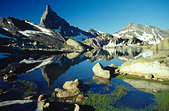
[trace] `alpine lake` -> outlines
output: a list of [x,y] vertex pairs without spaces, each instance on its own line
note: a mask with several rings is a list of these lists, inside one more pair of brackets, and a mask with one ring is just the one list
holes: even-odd
[[[154,89],[148,88],[160,85],[158,84],[169,85],[169,82],[161,82],[152,80],[148,80],[132,77],[125,75],[120,75],[112,76],[110,80],[106,80],[99,78],[95,77],[92,70],[93,66],[99,62],[105,67],[111,64],[115,64],[116,66],[120,66],[126,61],[131,61],[138,58],[151,56],[153,53],[147,49],[136,48],[121,50],[114,49],[108,50],[98,50],[86,52],[81,54],[75,53],[69,53],[59,54],[51,53],[53,54],[43,53],[38,54],[34,53],[15,53],[15,51],[10,52],[6,51],[1,51],[0,56],[0,77],[1,75],[0,84],[0,99],[1,103],[5,101],[15,100],[22,99],[29,96],[36,96],[42,94],[49,95],[49,101],[59,101],[61,102],[65,100],[58,100],[54,92],[54,88],[62,88],[63,84],[67,81],[78,79],[82,81],[85,86],[85,89],[82,93],[88,97],[88,99],[80,102],[79,104],[92,106],[96,111],[120,111],[118,110],[125,111],[127,110],[132,111],[138,110],[142,111],[161,110],[159,111],[168,110],[169,90],[160,91],[158,92]],[[149,87],[145,86],[141,83],[149,83]],[[23,107],[17,106],[18,109],[23,109]]]

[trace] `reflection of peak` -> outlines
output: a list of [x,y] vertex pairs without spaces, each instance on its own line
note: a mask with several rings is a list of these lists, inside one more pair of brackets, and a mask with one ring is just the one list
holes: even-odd
[[46,81],[48,82],[48,86],[51,86],[54,81],[62,74],[66,71],[63,70],[64,68],[58,64],[53,64],[55,63],[48,65],[41,68],[42,74]]
[[54,81],[61,75],[67,71],[70,67],[83,61],[84,60],[85,60],[87,59],[83,56],[79,56],[73,59],[69,59],[65,57],[63,57],[58,60],[57,60],[51,64],[45,66],[41,68],[42,74],[45,79],[48,83],[49,86],[51,86]]

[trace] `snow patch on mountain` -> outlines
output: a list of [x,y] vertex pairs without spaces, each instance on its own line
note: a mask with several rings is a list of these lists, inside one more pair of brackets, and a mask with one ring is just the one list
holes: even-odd
[[28,21],[24,21],[27,23],[33,26],[34,26],[40,30],[44,33],[48,35],[52,36],[52,35],[51,31],[38,25],[32,23]]
[[113,36],[117,37],[118,38],[124,37],[131,38],[135,37],[142,41],[147,42],[149,44],[156,44],[160,42],[162,40],[168,35],[169,35],[169,31],[168,33],[167,30],[163,30],[155,27],[153,26],[145,25],[130,23],[121,30],[113,34]]
[[89,38],[90,37],[83,35],[85,34],[80,33],[80,35],[75,36],[71,36],[69,37],[77,41],[82,42],[84,40]]

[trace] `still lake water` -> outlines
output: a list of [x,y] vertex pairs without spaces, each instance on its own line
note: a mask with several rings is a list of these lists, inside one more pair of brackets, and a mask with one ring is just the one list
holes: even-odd
[[[66,54],[44,56],[39,58],[26,57],[26,58],[23,57],[14,62],[18,63],[16,64],[20,64],[19,68],[14,71],[21,70],[17,72],[22,72],[22,67],[31,67],[27,69],[26,68],[27,75],[26,73],[22,73],[18,74],[17,79],[20,80],[26,80],[31,81],[37,84],[39,93],[43,93],[48,94],[52,93],[55,88],[62,88],[64,82],[72,80],[79,79],[83,81],[84,82],[89,83],[89,88],[86,90],[91,91],[92,91],[96,93],[106,94],[112,92],[117,86],[121,85],[129,89],[127,92],[127,94],[118,101],[117,106],[123,105],[124,106],[130,107],[136,109],[144,108],[154,103],[154,95],[146,92],[141,91],[135,88],[131,85],[125,82],[121,79],[115,78],[112,77],[110,81],[100,81],[96,79],[93,78],[94,74],[92,70],[92,67],[99,62],[104,66],[106,66],[112,64],[112,63],[118,66],[120,66],[124,61],[131,60],[141,57],[151,56],[152,54],[153,53],[148,50],[140,49],[123,49],[125,50],[121,50],[97,51],[77,56],[78,57],[71,57]],[[4,53],[0,53],[0,60],[4,59],[5,57],[10,58],[10,54]],[[9,71],[10,73],[14,70],[10,69]],[[110,90],[105,90],[105,89],[109,89]],[[25,68],[24,70],[23,72],[25,72]],[[108,60],[106,59],[109,58]]]

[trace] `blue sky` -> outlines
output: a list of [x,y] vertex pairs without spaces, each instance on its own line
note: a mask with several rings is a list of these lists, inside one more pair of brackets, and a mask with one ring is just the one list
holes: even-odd
[[26,19],[39,25],[40,19],[45,9],[47,4],[49,4],[54,11],[61,17],[63,18],[72,25],[80,28],[84,30],[88,30],[90,28],[94,28],[103,32],[112,33],[113,33],[121,29],[125,26],[131,22],[139,24],[152,25],[162,29],[169,29],[169,0],[0,0],[0,17],[4,17],[11,16],[21,19]]

